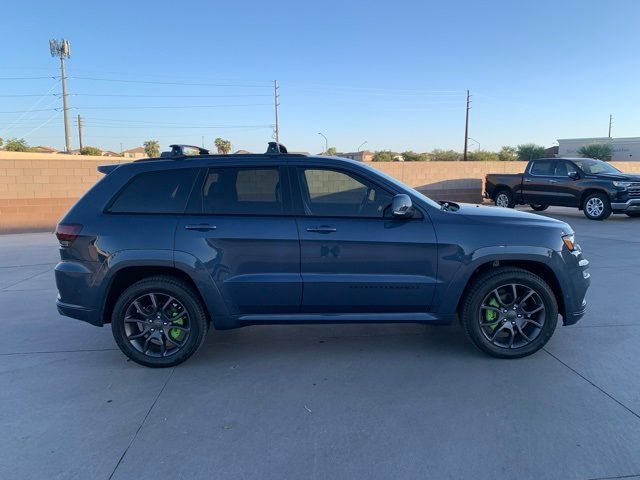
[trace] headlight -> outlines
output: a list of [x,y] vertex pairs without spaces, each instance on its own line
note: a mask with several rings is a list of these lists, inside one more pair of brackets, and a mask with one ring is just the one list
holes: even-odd
[[574,251],[576,247],[575,242],[575,235],[573,234],[569,234],[567,235],[563,235],[562,238],[565,245],[568,249],[570,251]]
[[627,188],[631,186],[631,182],[625,181],[613,181],[613,185],[616,187],[621,188]]

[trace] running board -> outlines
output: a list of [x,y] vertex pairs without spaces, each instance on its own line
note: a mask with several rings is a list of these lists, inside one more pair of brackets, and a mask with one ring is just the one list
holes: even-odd
[[243,323],[290,323],[294,324],[313,323],[395,323],[403,322],[410,323],[421,323],[425,322],[434,323],[449,323],[455,319],[456,315],[440,315],[428,313],[416,312],[398,312],[394,313],[353,313],[337,314],[325,313],[321,314],[301,313],[271,314],[256,314],[240,315],[236,320]]

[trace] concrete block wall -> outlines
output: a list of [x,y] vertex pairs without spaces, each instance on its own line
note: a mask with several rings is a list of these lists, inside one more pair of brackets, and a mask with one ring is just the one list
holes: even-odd
[[[127,158],[77,156],[71,155],[0,152],[0,233],[35,231],[52,231],[59,220],[70,206],[102,176],[97,170],[98,165],[128,162]],[[525,162],[394,162],[390,163],[371,163],[367,164],[401,180],[436,200],[449,200],[463,202],[481,202],[484,176],[488,173],[518,173],[524,170]],[[640,174],[640,162],[611,162],[615,166],[625,172]]]
[[95,183],[102,175],[96,169],[100,165],[126,162],[123,158],[9,152],[0,152],[0,233],[32,231],[53,231],[58,221],[75,201]]

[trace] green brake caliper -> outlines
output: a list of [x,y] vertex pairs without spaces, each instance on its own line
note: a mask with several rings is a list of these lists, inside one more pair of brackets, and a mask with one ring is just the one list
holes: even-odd
[[[181,316],[183,312],[176,311],[175,306],[167,313],[172,318],[171,323],[180,326],[184,326],[184,317]],[[169,329],[169,334],[173,340],[181,341],[184,336],[185,332],[177,328]]]
[[[485,318],[488,323],[491,322],[495,321],[497,317],[497,312],[496,312],[492,310],[486,310],[485,313]],[[499,302],[494,298],[492,297],[490,301],[488,303],[489,305],[494,307],[499,308],[500,306]],[[492,325],[488,325],[488,326],[492,331],[496,329],[498,325],[497,323],[496,323]]]

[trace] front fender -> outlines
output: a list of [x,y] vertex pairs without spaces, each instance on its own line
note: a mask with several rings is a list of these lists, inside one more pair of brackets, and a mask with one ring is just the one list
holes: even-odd
[[[562,270],[558,262],[562,262],[561,255],[552,249],[541,247],[518,245],[514,246],[505,245],[501,246],[491,246],[479,248],[468,254],[459,251],[455,258],[448,258],[443,261],[458,261],[458,266],[450,277],[450,282],[439,284],[440,293],[435,293],[439,300],[435,307],[437,312],[444,314],[451,314],[456,313],[457,307],[469,281],[476,270],[483,265],[497,261],[524,261],[540,263],[548,267],[555,273]],[[562,285],[561,281],[557,282]]]

